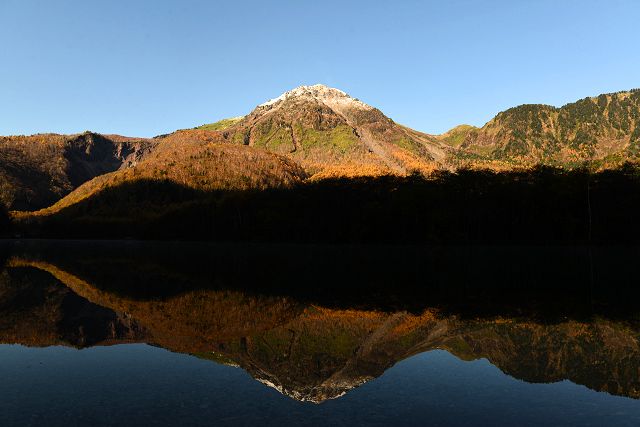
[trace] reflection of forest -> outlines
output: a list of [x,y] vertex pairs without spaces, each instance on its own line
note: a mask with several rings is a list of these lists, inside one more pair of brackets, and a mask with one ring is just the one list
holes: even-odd
[[[442,305],[424,306],[419,309],[383,309],[335,303],[324,304],[273,292],[242,291],[239,287],[202,286],[192,269],[177,271],[169,264],[143,264],[133,259],[103,258],[86,252],[85,256],[66,257],[64,262],[53,262],[47,251],[23,251],[10,256],[0,282],[0,340],[4,343],[18,343],[31,346],[68,345],[79,347],[135,342],[144,342],[223,363],[237,364],[259,380],[296,399],[318,401],[337,397],[368,380],[377,377],[400,360],[424,351],[444,349],[464,360],[485,358],[509,375],[531,382],[552,382],[566,379],[599,390],[640,399],[640,328],[633,322],[603,316],[555,318],[549,322],[528,312],[518,317],[509,310],[489,314],[467,313]],[[130,288],[135,281],[144,282],[145,295]],[[195,274],[204,281],[202,271]],[[157,293],[150,287],[156,282]]]

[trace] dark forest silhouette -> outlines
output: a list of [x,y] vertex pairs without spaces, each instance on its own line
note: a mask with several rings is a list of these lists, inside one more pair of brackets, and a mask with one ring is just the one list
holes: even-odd
[[0,203],[0,236],[8,236],[10,232],[11,228],[11,222],[7,208],[4,204]]
[[5,241],[0,247],[0,255],[5,259],[23,259],[50,263],[67,272],[82,277],[98,288],[137,300],[157,300],[199,290],[238,291],[253,295],[287,296],[301,302],[335,308],[350,308],[420,312],[427,307],[436,307],[455,314],[476,316],[491,315],[527,316],[563,319],[567,317],[581,318],[599,315],[611,318],[636,318],[639,289],[635,282],[638,250],[623,246],[595,246],[434,245],[430,246],[392,245],[327,245],[166,242],[78,241],[36,240],[32,241]]
[[11,234],[29,237],[174,239],[234,241],[272,241],[346,243],[352,242],[449,243],[477,242],[514,243],[572,243],[637,242],[640,237],[640,228],[635,226],[640,200],[640,169],[630,164],[618,169],[592,172],[587,169],[566,170],[544,167],[523,171],[498,172],[471,170],[440,172],[428,178],[422,176],[334,179],[302,184],[292,188],[255,191],[220,191],[204,192],[163,180],[140,180],[105,189],[93,196],[49,216],[33,216],[15,220]]

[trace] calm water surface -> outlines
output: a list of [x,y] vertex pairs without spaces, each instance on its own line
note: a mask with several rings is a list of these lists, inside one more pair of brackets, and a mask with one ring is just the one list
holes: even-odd
[[1,425],[218,425],[222,424],[257,425],[266,423],[277,425],[387,425],[400,423],[406,425],[537,425],[543,422],[549,425],[640,425],[640,404],[636,400],[595,392],[567,381],[551,384],[531,384],[511,378],[484,360],[464,362],[444,351],[430,351],[401,362],[377,379],[365,384],[342,397],[319,404],[297,402],[256,381],[241,369],[217,364],[146,345],[134,344],[78,350],[56,347],[37,349],[8,345],[0,347],[2,362],[0,367],[2,399],[0,417]]
[[639,254],[635,248],[445,248],[310,248],[121,243],[41,242],[9,243],[4,250],[0,297],[0,426],[156,425],[640,425],[640,328],[633,300],[635,285],[631,260]]

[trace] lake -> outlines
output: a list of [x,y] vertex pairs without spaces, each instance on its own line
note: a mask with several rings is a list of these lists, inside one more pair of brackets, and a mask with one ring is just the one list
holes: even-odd
[[424,247],[264,245],[109,241],[5,241],[0,247],[3,268],[0,278],[0,425],[296,425],[640,425],[640,326],[635,273],[637,247],[540,247],[460,246]]

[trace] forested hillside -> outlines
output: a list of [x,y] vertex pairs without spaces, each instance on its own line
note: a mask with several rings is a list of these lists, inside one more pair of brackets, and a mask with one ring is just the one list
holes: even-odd
[[452,151],[451,163],[471,165],[490,160],[503,161],[512,164],[532,165],[540,163],[572,167],[588,162],[596,166],[614,166],[626,161],[638,158],[640,150],[640,89],[583,99],[559,108],[546,105],[522,105],[500,113],[482,128],[468,130],[462,137],[444,139],[459,150]]

